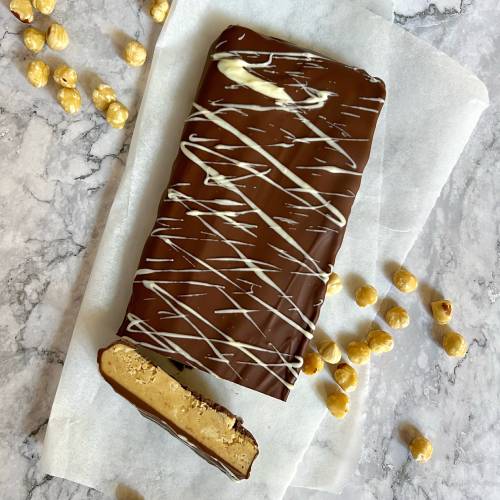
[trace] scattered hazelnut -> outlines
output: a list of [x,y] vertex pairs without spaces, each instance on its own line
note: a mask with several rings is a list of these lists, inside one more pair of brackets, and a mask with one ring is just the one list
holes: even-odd
[[418,280],[411,272],[404,268],[401,268],[393,274],[393,283],[401,292],[405,293],[409,293],[414,291],[418,286]]
[[45,44],[45,34],[34,28],[30,27],[23,31],[23,40],[25,45],[27,49],[35,53],[40,52],[43,48]]
[[106,116],[108,122],[113,128],[122,129],[124,126],[128,118],[128,110],[123,104],[118,101],[113,101],[115,102],[110,103],[107,109]]
[[319,353],[324,361],[331,364],[336,364],[340,361],[342,354],[338,346],[334,341],[327,340],[322,342],[318,345],[318,349]]
[[333,375],[335,380],[340,387],[346,392],[350,392],[354,391],[357,387],[358,383],[358,376],[356,370],[347,363],[340,363],[336,368]]
[[425,436],[419,435],[412,440],[409,446],[412,457],[419,463],[425,463],[431,458],[433,450],[432,443]]
[[340,277],[337,273],[333,272],[332,272],[329,277],[326,290],[326,295],[329,296],[336,294],[340,292],[342,288],[342,281]]
[[451,301],[447,300],[439,300],[431,303],[431,307],[433,316],[436,322],[440,325],[445,325],[449,323],[452,318],[453,307]]
[[116,101],[116,94],[112,87],[106,84],[102,83],[92,92],[92,99],[97,109],[104,112],[106,111],[110,103]]
[[152,5],[151,3],[150,13],[154,21],[158,23],[163,23],[165,20],[169,10],[169,4],[167,0],[153,0]]
[[371,351],[367,343],[363,341],[353,341],[348,344],[347,349],[347,354],[349,358],[353,363],[361,365],[367,364],[370,361]]
[[327,406],[332,415],[338,419],[343,419],[347,414],[349,410],[349,397],[345,394],[341,392],[336,392],[331,394],[327,398]]
[[443,347],[447,354],[452,357],[463,357],[467,351],[468,347],[467,343],[464,337],[460,334],[456,332],[448,332],[443,335],[442,342]]
[[313,375],[319,372],[323,369],[324,365],[323,359],[321,357],[317,352],[309,352],[304,355],[304,359],[302,369],[303,373],[307,375]]
[[145,47],[137,41],[133,40],[128,42],[124,50],[123,56],[126,62],[131,66],[138,67],[143,65],[146,60],[147,54]]
[[30,82],[33,86],[38,88],[43,87],[47,85],[50,73],[50,69],[48,65],[44,62],[40,60],[35,60],[29,63],[27,71],[27,77]]
[[371,285],[365,284],[357,289],[355,293],[355,298],[356,302],[360,307],[364,307],[375,304],[377,302],[378,296],[377,290]]
[[393,349],[394,343],[392,335],[384,331],[380,330],[373,330],[368,333],[367,340],[368,345],[373,353],[378,354],[389,352]]
[[50,15],[53,11],[55,7],[56,3],[56,0],[32,0],[33,6],[33,7],[41,13],[45,15]]
[[81,97],[79,91],[75,88],[68,88],[62,87],[57,94],[57,99],[64,111],[68,113],[73,114],[79,111],[81,107]]
[[30,24],[34,19],[34,15],[32,5],[29,0],[11,0],[9,7],[11,12],[22,22]]
[[59,24],[55,23],[49,26],[47,34],[47,43],[50,48],[57,51],[62,51],[68,46],[69,42],[69,36],[67,32],[63,26]]
[[59,65],[55,70],[53,76],[54,81],[59,85],[63,87],[70,88],[75,88],[77,81],[77,72],[72,68],[66,65]]
[[385,315],[385,319],[387,323],[391,328],[396,329],[403,329],[407,327],[410,322],[410,318],[408,312],[404,308],[399,306],[396,306],[391,308],[387,311]]

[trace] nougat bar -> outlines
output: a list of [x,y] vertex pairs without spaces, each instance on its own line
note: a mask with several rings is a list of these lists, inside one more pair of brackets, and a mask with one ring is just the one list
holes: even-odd
[[189,446],[203,458],[220,469],[235,480],[248,478],[252,464],[258,454],[258,445],[252,434],[243,427],[241,420],[224,407],[186,388],[163,370],[143,357],[133,346],[123,342],[116,342],[108,347],[100,350],[98,354],[98,363],[101,374],[116,392],[135,405],[141,414],[158,424]]
[[374,131],[385,97],[385,83],[358,68],[348,66],[317,53],[237,25],[227,28],[211,46],[191,113],[187,118],[169,182],[159,203],[156,222],[146,242],[135,278],[126,315],[118,335],[184,364],[285,401],[299,373],[304,352],[312,335],[325,295],[325,289],[369,155]]

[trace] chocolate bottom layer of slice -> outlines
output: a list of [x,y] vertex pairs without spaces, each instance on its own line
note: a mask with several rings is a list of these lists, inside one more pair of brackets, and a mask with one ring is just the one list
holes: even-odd
[[98,363],[101,374],[114,390],[137,407],[141,414],[158,424],[188,445],[201,456],[234,479],[245,479],[249,477],[251,466],[258,453],[258,446],[256,440],[242,425],[241,420],[225,408],[187,389],[163,370],[146,359],[127,343],[118,342],[98,352]]

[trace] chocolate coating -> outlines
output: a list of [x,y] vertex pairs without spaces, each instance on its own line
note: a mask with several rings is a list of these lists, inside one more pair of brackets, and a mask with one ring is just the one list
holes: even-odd
[[327,279],[343,238],[345,227],[370,151],[373,134],[385,97],[384,83],[364,72],[274,38],[265,37],[247,28],[236,26],[227,28],[211,47],[195,103],[182,134],[181,147],[172,169],[171,179],[158,208],[158,218],[143,251],[126,316],[118,334],[180,362],[285,401],[300,371],[301,357],[313,332],[324,297]]

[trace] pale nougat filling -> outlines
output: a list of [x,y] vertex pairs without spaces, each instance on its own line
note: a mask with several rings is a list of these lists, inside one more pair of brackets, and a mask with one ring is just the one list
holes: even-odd
[[105,350],[101,357],[100,366],[103,374],[161,415],[168,421],[172,422],[186,434],[209,449],[218,457],[246,476],[257,452],[257,447],[250,438],[234,429],[236,419],[212,408],[205,403],[200,401],[188,390],[184,388],[174,379],[161,369],[155,366],[126,344],[117,343]]

